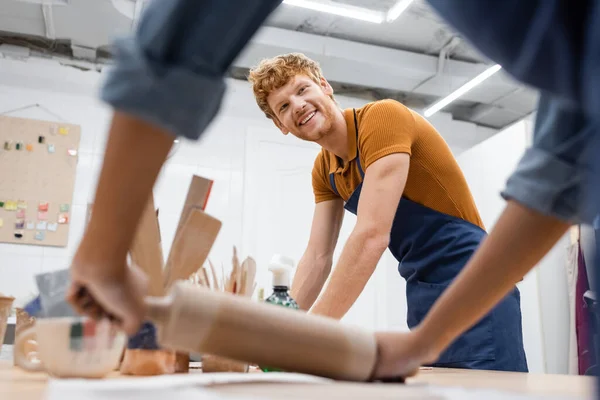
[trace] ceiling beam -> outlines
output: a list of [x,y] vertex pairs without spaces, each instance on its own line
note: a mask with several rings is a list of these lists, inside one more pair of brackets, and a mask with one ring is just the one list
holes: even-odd
[[[234,67],[249,68],[255,65],[262,59],[290,52],[301,52],[319,62],[328,80],[365,87],[395,91],[410,92],[415,89],[413,93],[420,95],[442,97],[450,93],[489,67],[488,65],[452,60],[445,60],[443,74],[438,74],[438,56],[410,52],[307,33],[265,26],[252,38],[249,44],[234,62]],[[487,88],[500,96],[513,90],[518,86],[501,73],[484,82]],[[483,102],[480,93],[472,92],[461,98],[466,101]],[[428,83],[422,84],[426,79]]]
[[45,34],[48,39],[55,39],[56,35],[53,14],[53,10],[52,5],[48,4],[41,5],[44,22],[45,28]]

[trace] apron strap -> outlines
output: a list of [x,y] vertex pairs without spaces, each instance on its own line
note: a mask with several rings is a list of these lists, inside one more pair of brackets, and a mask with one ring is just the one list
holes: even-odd
[[356,135],[356,144],[357,152],[356,156],[357,164],[361,178],[362,179],[364,179],[364,171],[363,171],[360,159],[359,147],[358,130],[358,125],[357,120],[356,111],[357,110],[353,109],[354,116],[354,120]]
[[[364,172],[361,165],[359,149],[358,144],[358,125],[357,120],[356,111],[357,110],[353,109],[354,116],[354,120],[356,135],[356,144],[357,152],[356,156],[357,164],[361,178],[362,179],[364,179]],[[334,177],[334,173],[330,173],[329,176],[330,184],[332,189],[337,196],[340,196],[336,186]]]
[[360,159],[358,154],[357,157],[357,164],[361,178],[362,179],[364,180],[364,173],[361,164]]
[[340,195],[338,191],[336,186],[334,177],[334,173],[330,173],[329,176],[330,183],[332,188],[334,192],[337,196],[341,196]]

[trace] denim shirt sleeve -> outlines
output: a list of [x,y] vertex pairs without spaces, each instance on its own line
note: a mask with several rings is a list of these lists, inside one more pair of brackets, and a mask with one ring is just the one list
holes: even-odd
[[505,200],[514,200],[545,215],[550,215],[572,223],[591,223],[596,215],[593,208],[585,200],[591,172],[590,163],[593,150],[592,142],[597,138],[596,125],[585,118],[582,112],[568,105],[560,99],[544,94],[540,99],[532,147],[527,150],[521,159],[515,171],[508,180],[505,189],[500,193]]
[[563,0],[498,0],[493,2],[477,0],[428,0],[429,4],[450,24],[467,38],[481,52],[496,62],[517,79],[542,91],[534,134],[534,145],[526,151],[513,175],[509,179],[502,195],[505,199],[513,199],[540,212],[575,223],[590,223],[599,209],[593,205],[600,203],[600,185],[596,184],[600,168],[600,160],[591,158],[594,146],[599,146],[600,94],[600,58],[596,55],[600,44],[600,1],[592,0],[569,1]]
[[520,81],[579,105],[586,113],[597,113],[597,106],[600,102],[600,94],[589,83],[600,84],[600,75],[596,72],[600,61],[595,54],[600,43],[600,2],[596,0],[497,0],[493,1],[471,0],[428,0],[429,4],[451,25],[462,34],[481,52],[499,64],[510,74]]
[[134,35],[114,41],[115,66],[110,70],[101,90],[101,98],[115,109],[135,116],[165,129],[174,135],[197,139],[216,115],[220,107],[225,88],[224,75],[236,57],[273,10],[280,4],[281,0],[156,0],[150,2],[142,17]]

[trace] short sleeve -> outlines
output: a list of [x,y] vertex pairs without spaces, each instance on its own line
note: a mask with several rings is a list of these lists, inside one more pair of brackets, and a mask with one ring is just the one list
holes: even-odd
[[328,169],[325,161],[325,157],[323,151],[321,151],[316,158],[313,166],[312,175],[312,185],[315,199],[315,203],[341,198],[336,194],[335,194],[329,183],[328,176]]
[[416,126],[413,114],[409,109],[397,101],[391,100],[385,100],[374,103],[372,106],[365,110],[359,124],[359,147],[365,170],[374,162],[383,157],[395,153],[405,153],[412,154],[411,149],[416,133]]

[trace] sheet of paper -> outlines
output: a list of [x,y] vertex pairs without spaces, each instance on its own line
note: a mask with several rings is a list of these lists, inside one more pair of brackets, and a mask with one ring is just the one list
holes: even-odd
[[[166,375],[154,377],[143,377],[97,380],[71,379],[50,379],[47,389],[45,400],[113,400],[117,399],[128,400],[155,400],[176,399],[186,400],[190,399],[215,400],[251,400],[259,398],[250,393],[239,394],[219,392],[216,385],[263,382],[322,384],[328,388],[317,389],[319,393],[329,393],[335,398],[355,399],[356,386],[336,385],[335,381],[308,375],[288,373],[198,373],[196,374]],[[393,390],[394,398],[404,398],[430,400],[549,400],[582,400],[577,397],[522,394],[503,390],[440,386],[419,383],[417,384],[390,384],[389,389]],[[373,395],[381,394],[376,387],[381,385],[365,383],[358,392],[364,395],[369,385],[373,385]],[[280,386],[273,393],[273,398],[277,398]],[[315,390],[309,390],[313,395]]]
[[431,394],[445,400],[479,400],[483,399],[488,400],[582,400],[578,397],[553,396],[543,395],[536,395],[516,393],[511,391],[492,389],[464,388],[460,387],[445,387],[432,385],[428,387]]
[[331,383],[333,380],[302,374],[272,372],[274,373],[205,373],[166,375],[150,377],[139,377],[97,380],[79,379],[49,379],[45,400],[79,400],[83,398],[91,400],[112,400],[116,399],[133,400],[164,400],[168,398],[185,400],[194,395],[194,399],[219,399],[224,398],[247,399],[248,397],[229,396],[217,395],[209,390],[210,386],[214,385],[240,383],[254,383],[258,382],[269,383]]
[[172,387],[150,390],[116,389],[111,391],[78,389],[55,389],[49,389],[44,400],[79,400],[83,399],[90,400],[163,400],[167,399],[188,400],[221,400],[225,399],[236,400],[254,400],[254,399],[242,396],[224,396],[201,387]]

